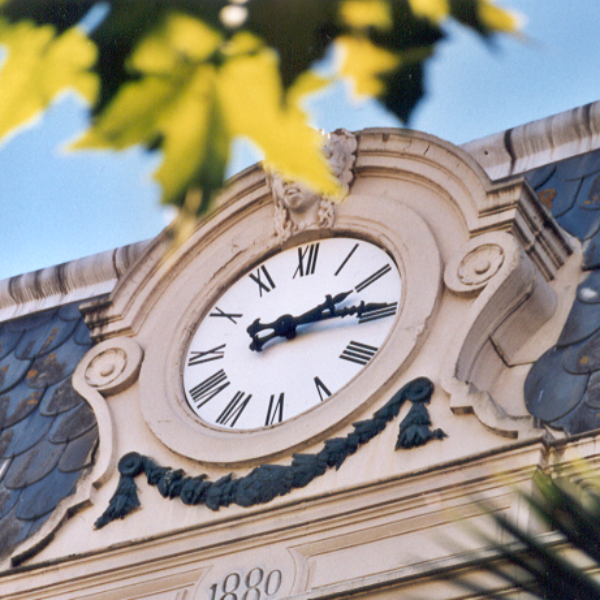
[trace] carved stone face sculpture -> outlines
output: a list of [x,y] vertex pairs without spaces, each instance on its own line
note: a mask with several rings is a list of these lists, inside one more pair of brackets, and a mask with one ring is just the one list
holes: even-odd
[[326,227],[333,223],[333,205],[329,199],[321,197],[304,186],[296,182],[285,182],[281,177],[274,175],[270,181],[275,203],[275,228],[283,242],[296,232],[320,226]]
[[[334,217],[334,208],[332,199],[317,194],[298,182],[285,181],[282,177],[275,173],[270,172],[267,176],[267,181],[271,189],[275,205],[275,226],[277,234],[281,241],[285,241],[294,234],[307,229],[328,228],[333,227]],[[347,191],[353,178],[352,168],[354,164],[357,142],[354,135],[344,130],[328,135],[324,149],[333,174],[338,177],[343,188]]]

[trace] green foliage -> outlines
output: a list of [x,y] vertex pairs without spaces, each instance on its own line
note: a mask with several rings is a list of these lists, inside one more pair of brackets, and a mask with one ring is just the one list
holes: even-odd
[[[536,535],[516,524],[500,513],[490,511],[491,517],[511,539],[511,543],[499,544],[489,538],[484,538],[498,553],[510,567],[486,566],[489,570],[512,589],[526,591],[530,597],[548,600],[600,600],[600,584],[593,576],[600,568],[600,481],[588,470],[577,468],[567,476],[556,479],[539,472],[534,478],[535,492],[523,495],[533,512],[547,529],[557,531],[564,541],[558,545],[545,543]],[[454,582],[487,598],[501,598],[486,588],[459,580]],[[582,569],[581,564],[589,565],[587,569]]]
[[119,150],[138,143],[147,148],[160,148],[164,159],[155,174],[163,189],[163,202],[179,206],[192,215],[205,213],[215,192],[222,186],[231,143],[236,136],[248,137],[264,151],[266,162],[289,179],[299,180],[317,191],[335,196],[340,191],[320,151],[321,137],[308,126],[301,104],[304,96],[327,83],[309,72],[310,66],[334,45],[346,54],[336,76],[351,78],[357,94],[374,97],[405,122],[423,95],[423,64],[443,35],[443,20],[453,18],[485,36],[517,28],[516,17],[485,0],[257,0],[229,2],[225,0],[147,0],[143,2],[111,0],[108,16],[88,36],[76,26],[95,1],[52,0],[45,2],[4,1],[0,3],[0,43],[8,50],[0,76],[0,138],[45,109],[62,89],[75,89],[92,105],[93,123],[75,147]]

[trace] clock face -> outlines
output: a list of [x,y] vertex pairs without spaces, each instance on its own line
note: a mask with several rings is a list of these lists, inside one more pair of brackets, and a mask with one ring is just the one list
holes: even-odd
[[256,266],[236,280],[209,309],[194,333],[186,355],[183,379],[186,399],[193,412],[210,425],[227,429],[242,430],[271,427],[302,413],[326,401],[361,372],[374,358],[384,343],[395,322],[401,299],[401,279],[395,262],[384,250],[371,243],[353,238],[328,238],[292,248],[275,255]]

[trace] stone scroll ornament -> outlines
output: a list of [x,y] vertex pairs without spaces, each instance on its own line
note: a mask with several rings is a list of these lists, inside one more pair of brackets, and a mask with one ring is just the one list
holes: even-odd
[[430,400],[435,386],[427,377],[420,377],[406,384],[380,409],[370,419],[354,423],[354,431],[345,437],[325,440],[323,449],[315,454],[294,454],[290,465],[276,465],[264,464],[254,469],[246,476],[237,478],[229,474],[214,482],[210,481],[205,474],[193,477],[186,476],[183,470],[160,466],[150,458],[134,452],[127,454],[120,459],[118,466],[121,476],[117,489],[104,513],[95,523],[95,528],[101,528],[116,519],[122,519],[139,507],[140,503],[134,478],[144,473],[149,485],[156,486],[163,497],[171,499],[178,497],[186,505],[204,505],[215,511],[233,504],[246,507],[267,503],[278,496],[284,496],[296,488],[302,488],[331,468],[339,469],[345,460],[382,431],[390,421],[397,416],[405,400],[412,402],[412,407],[400,424],[399,434],[396,449],[409,449],[423,445],[433,439],[442,440],[446,435],[441,429],[431,430],[431,422],[426,405]]

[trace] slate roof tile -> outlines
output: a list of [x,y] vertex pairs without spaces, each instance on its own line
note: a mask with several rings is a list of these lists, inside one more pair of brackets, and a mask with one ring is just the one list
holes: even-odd
[[0,436],[0,457],[5,458],[9,458],[22,453],[28,450],[40,441],[49,431],[52,425],[53,421],[42,415],[38,411],[34,411],[29,417],[20,421],[13,426],[5,428]]
[[3,393],[15,386],[24,376],[27,372],[31,363],[29,360],[18,360],[12,352],[0,361],[0,393]]
[[546,422],[552,421],[566,414],[580,403],[586,390],[589,378],[589,374],[572,374],[563,369],[563,363],[565,350],[554,347],[549,350],[540,357],[529,373],[525,383],[525,397],[527,409],[534,415]]
[[546,205],[551,203],[552,209],[552,213],[556,218],[564,214],[571,209],[575,202],[581,183],[579,180],[565,182],[559,179],[555,172],[544,184],[537,188],[538,194],[542,202]]
[[530,171],[527,175],[527,179],[530,185],[535,189],[542,189],[548,186],[544,185],[556,171],[556,164],[551,164],[537,169],[533,171]]
[[97,427],[95,426],[86,433],[75,439],[68,442],[58,464],[58,468],[63,472],[68,473],[80,470],[85,467],[91,465],[93,455],[97,445],[98,437]]
[[582,302],[577,298],[574,302],[570,313],[564,326],[556,346],[562,347],[577,343],[589,337],[600,329],[600,312],[596,304]]
[[4,408],[0,422],[1,428],[11,427],[20,421],[32,412],[36,410],[44,391],[42,390],[32,390],[22,382],[0,397],[0,403]]
[[74,491],[75,485],[81,474],[80,472],[64,473],[57,469],[54,469],[43,479],[23,489],[16,506],[16,518],[24,520],[34,520],[53,511],[56,507],[59,501],[71,494]]
[[4,487],[0,488],[0,519],[3,519],[16,504],[20,496],[21,490],[10,490]]
[[39,409],[42,414],[46,416],[54,416],[72,409],[81,404],[81,398],[74,389],[69,378],[47,388],[44,393]]
[[79,309],[79,303],[75,302],[61,306],[58,310],[58,316],[61,320],[66,321],[70,321],[83,322],[81,313]]
[[30,330],[24,333],[15,350],[15,356],[20,359],[32,358],[38,356],[42,356],[55,349],[68,339],[72,334],[77,325],[77,321],[63,321],[59,319],[55,319],[50,321],[36,329]]
[[60,501],[73,492],[80,477],[91,466],[98,437],[95,417],[85,400],[72,389],[71,378],[74,369],[91,345],[89,334],[78,308],[78,302],[66,306],[23,317],[0,325],[0,458],[8,458],[0,474],[0,557],[8,556],[18,544],[40,528]]
[[564,180],[577,180],[593,174],[600,172],[600,152],[595,151],[572,157],[556,163],[557,171],[559,177]]
[[563,360],[563,368],[570,373],[575,374],[582,374],[591,373],[600,370],[600,334],[597,333],[582,342],[566,347]]
[[27,451],[15,457],[11,463],[5,475],[3,483],[6,488],[11,489],[20,489],[28,486],[40,480],[50,473],[58,464],[61,457],[65,449],[66,443],[58,444],[50,442],[48,439],[43,439]]
[[583,248],[584,252],[583,267],[585,270],[596,269],[600,268],[600,231],[584,242]]
[[530,172],[526,176],[540,197],[561,226],[581,240],[584,248],[583,268],[588,270],[586,278],[578,285],[577,294],[556,346],[545,352],[532,367],[525,382],[525,400],[528,410],[543,422],[571,434],[586,432],[600,427],[600,195],[600,149],[587,154],[574,157]]
[[70,411],[57,416],[54,420],[51,430],[49,431],[48,438],[52,443],[61,443],[76,439],[93,428],[96,424],[95,415],[87,403],[82,403]]
[[76,329],[74,333],[73,339],[77,345],[90,346],[91,342],[90,334],[89,330],[82,319],[81,319],[78,324]]
[[21,331],[14,332],[8,329],[8,325],[5,323],[0,324],[0,360],[2,359],[14,349],[24,333]]
[[[588,211],[595,211],[600,210],[600,175],[595,174],[591,176],[584,178],[577,194],[576,203],[581,209]],[[583,216],[586,213],[582,213]]]
[[577,299],[581,302],[592,304],[596,304],[600,303],[600,271],[595,271],[589,273],[585,279],[578,287],[576,294]]
[[583,400],[587,406],[595,410],[600,409],[600,371],[596,371],[591,375]]
[[16,517],[16,506],[14,506],[10,512],[3,517],[3,525],[0,529],[0,558],[3,558],[8,555],[11,548],[12,548],[23,539],[23,535],[29,530],[31,523],[20,519]]
[[7,322],[6,326],[9,332],[22,332],[37,328],[47,322],[54,317],[56,313],[56,309],[52,309],[29,315],[24,318],[18,318]]
[[26,377],[27,386],[36,389],[44,388],[59,382],[66,377],[71,375],[74,369],[71,364],[73,355],[81,354],[81,348],[71,337],[52,352],[40,356],[35,359]]
[[576,207],[580,210],[570,210],[557,218],[557,222],[568,232],[582,241],[590,238],[596,234],[600,229],[600,211],[584,211],[580,207]]

